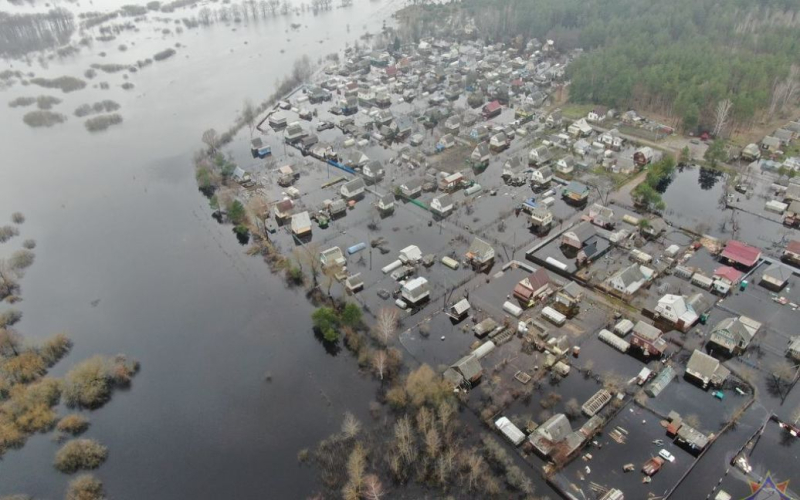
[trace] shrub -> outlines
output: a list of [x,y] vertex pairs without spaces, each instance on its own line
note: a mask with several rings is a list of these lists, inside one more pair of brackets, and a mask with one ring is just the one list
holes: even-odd
[[24,123],[31,127],[50,127],[62,123],[66,120],[66,116],[62,114],[50,111],[42,110],[27,112],[23,117]]
[[357,304],[351,303],[347,303],[342,312],[341,317],[342,323],[348,326],[354,327],[360,324],[362,319],[362,313],[361,309]]
[[0,328],[4,328],[12,326],[21,320],[22,316],[22,312],[16,309],[9,309],[0,313]]
[[86,129],[91,132],[98,132],[103,131],[114,125],[122,123],[123,119],[121,115],[117,113],[103,115],[87,119],[84,124]]
[[41,377],[46,371],[46,364],[44,360],[38,353],[31,351],[25,351],[16,356],[11,357],[2,362],[1,369],[10,379],[18,383],[29,383]]
[[76,439],[66,443],[62,447],[56,454],[54,465],[60,471],[66,473],[73,473],[79,470],[89,470],[97,468],[106,460],[108,453],[107,448],[95,440],[89,439]]
[[14,212],[11,217],[12,221],[16,224],[21,224],[25,222],[25,217],[23,213],[19,212]]
[[66,496],[66,500],[101,500],[105,499],[105,494],[102,482],[90,474],[84,474],[72,480],[69,484]]
[[19,107],[26,107],[36,103],[36,98],[32,97],[19,97],[9,102],[8,106],[14,108]]
[[63,333],[58,333],[44,341],[39,350],[39,353],[47,365],[48,367],[54,365],[68,353],[72,346],[72,341]]
[[19,230],[13,226],[8,225],[0,227],[0,243],[4,243],[13,237],[19,235]]
[[74,436],[78,435],[86,431],[89,426],[89,421],[83,416],[76,414],[71,414],[64,417],[57,423],[56,428],[59,432],[70,434]]
[[82,89],[86,87],[86,82],[78,78],[67,76],[63,76],[57,78],[51,79],[39,77],[30,79],[30,83],[47,88],[57,88],[66,93]]
[[152,58],[156,61],[161,61],[173,56],[177,53],[176,52],[173,48],[169,48],[155,54]]
[[99,356],[95,356],[80,363],[67,373],[64,383],[64,398],[68,407],[97,408],[109,401],[113,388],[127,386],[130,382],[131,378],[138,370],[138,364],[134,361],[129,361],[123,356],[118,356],[114,359],[110,359]]
[[15,270],[23,270],[29,267],[33,264],[35,255],[32,251],[26,249],[22,249],[14,252],[11,256],[9,260],[10,267]]
[[327,342],[336,342],[339,338],[339,332],[338,330],[340,321],[334,310],[328,307],[321,307],[312,313],[312,320],[315,329],[319,331]]
[[23,243],[23,247],[29,250],[35,249],[36,245],[36,241],[33,239],[25,239]]

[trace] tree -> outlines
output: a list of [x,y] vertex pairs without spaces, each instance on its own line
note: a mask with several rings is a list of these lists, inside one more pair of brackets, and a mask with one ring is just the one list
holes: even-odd
[[372,474],[364,477],[363,496],[366,500],[381,500],[386,493],[381,482],[377,476],[377,475]]
[[320,332],[325,340],[329,342],[337,342],[340,334],[338,329],[340,325],[340,322],[335,310],[329,307],[321,307],[312,313],[312,319],[314,328]]
[[19,289],[19,285],[18,281],[19,275],[17,271],[4,259],[0,259],[0,300],[2,300],[17,293]]
[[358,435],[360,431],[362,426],[359,420],[350,412],[346,412],[345,417],[342,424],[342,433],[346,438],[351,439]]
[[89,439],[76,439],[68,442],[56,453],[55,466],[59,471],[66,473],[73,473],[79,470],[88,470],[98,468],[106,459],[108,454],[107,448],[95,440]]
[[102,482],[90,474],[84,474],[72,480],[69,484],[66,496],[66,500],[102,500],[106,498]]
[[649,210],[663,210],[666,206],[660,194],[647,182],[643,182],[635,187],[631,194],[635,202]]
[[374,354],[372,358],[372,365],[378,375],[380,380],[383,380],[386,369],[387,357],[386,351],[382,350],[377,350]]
[[718,102],[714,113],[715,123],[712,134],[715,137],[720,137],[729,117],[730,112],[733,105],[731,99],[725,99]]
[[229,219],[236,225],[238,225],[244,222],[246,218],[246,212],[244,207],[242,203],[238,200],[230,201],[226,207],[227,214]]
[[396,333],[399,314],[397,309],[392,307],[381,308],[378,314],[376,324],[373,331],[381,344],[385,346],[391,343]]
[[209,154],[215,154],[219,145],[219,137],[215,129],[211,128],[203,132],[201,141],[208,146]]
[[22,312],[17,309],[12,309],[7,310],[0,313],[0,328],[6,328],[12,326],[22,319]]
[[347,303],[344,308],[341,314],[341,320],[343,324],[352,327],[356,327],[361,323],[362,319],[362,310],[357,304],[353,303]]
[[581,407],[576,398],[570,398],[565,404],[565,412],[568,417],[572,420],[580,416],[581,411]]
[[0,328],[0,356],[6,357],[13,356],[18,356],[21,351],[22,341],[22,337],[15,330],[8,328]]
[[414,406],[418,407],[424,404],[431,404],[435,405],[442,401],[452,397],[452,392],[450,387],[427,364],[423,364],[418,368],[410,373],[406,380],[405,389],[409,396],[411,402]]
[[219,199],[217,195],[213,195],[209,200],[209,206],[212,210],[216,212],[217,216],[221,219],[222,215],[221,210],[221,205],[219,201]]
[[347,467],[348,481],[343,490],[343,496],[345,500],[360,500],[362,489],[364,485],[364,477],[366,466],[366,451],[361,443],[356,443],[347,460]]
[[724,161],[726,158],[725,148],[725,144],[723,140],[717,138],[711,144],[706,151],[704,155],[705,159],[709,161],[712,168],[717,166],[718,163]]
[[691,161],[691,155],[690,150],[688,146],[685,146],[681,151],[679,157],[679,164],[682,165],[688,165]]
[[241,118],[244,123],[247,124],[250,130],[250,135],[252,139],[252,137],[256,126],[257,116],[257,111],[254,106],[250,99],[246,99],[243,104],[243,110],[242,108]]

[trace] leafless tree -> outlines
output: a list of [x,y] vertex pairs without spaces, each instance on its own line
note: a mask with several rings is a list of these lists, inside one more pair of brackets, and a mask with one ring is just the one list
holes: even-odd
[[570,398],[565,404],[565,412],[567,416],[571,419],[575,419],[580,415],[581,409],[580,405],[576,398]]
[[257,116],[257,111],[253,103],[250,99],[246,99],[243,104],[243,108],[241,114],[242,121],[247,124],[250,130],[250,136],[252,137],[256,126]]
[[308,267],[312,276],[314,289],[319,286],[319,278],[322,268],[322,264],[319,258],[319,245],[315,243],[311,243],[304,246],[302,250],[299,251],[303,261]]
[[439,433],[435,427],[432,427],[425,435],[425,451],[427,455],[431,458],[436,458],[439,454],[441,443],[441,439]]
[[725,99],[718,102],[715,111],[715,124],[713,130],[713,137],[719,137],[727,123],[732,105],[732,101],[729,99]]
[[394,443],[402,459],[407,463],[411,463],[416,458],[416,449],[414,441],[414,437],[411,423],[407,416],[404,416],[397,421],[394,427],[395,440]]
[[392,307],[387,307],[380,310],[377,316],[376,324],[374,329],[376,337],[385,346],[391,343],[396,333],[399,314],[397,309]]
[[348,481],[342,490],[343,496],[346,500],[359,500],[361,497],[361,491],[364,484],[364,476],[366,465],[366,452],[361,443],[356,443],[347,460],[347,467]]
[[346,412],[345,417],[342,424],[342,432],[344,436],[348,438],[352,438],[356,436],[360,432],[361,428],[361,424],[359,420],[350,412]]
[[215,129],[211,128],[203,132],[202,137],[202,142],[207,145],[211,154],[215,153],[219,144],[219,137]]
[[377,350],[374,354],[372,358],[372,363],[373,367],[381,380],[383,380],[386,369],[387,357],[386,351],[382,350]]
[[0,328],[0,356],[6,357],[19,355],[22,343],[22,337],[14,330],[10,328]]
[[365,500],[381,500],[386,493],[382,484],[377,475],[372,474],[364,477],[363,493],[362,493]]

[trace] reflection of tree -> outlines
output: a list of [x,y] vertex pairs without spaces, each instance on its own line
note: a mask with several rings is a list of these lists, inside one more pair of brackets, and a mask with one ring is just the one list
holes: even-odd
[[719,172],[714,170],[701,167],[699,173],[698,182],[702,190],[709,190],[713,188],[719,180],[722,174]]
[[671,176],[662,177],[656,185],[655,188],[656,191],[661,194],[664,194],[669,186],[672,182],[674,177],[670,175]]

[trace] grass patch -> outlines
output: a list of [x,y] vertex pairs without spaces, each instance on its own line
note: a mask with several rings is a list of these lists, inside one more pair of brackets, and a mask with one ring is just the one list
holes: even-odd
[[561,107],[562,112],[562,116],[568,119],[575,120],[586,117],[590,111],[594,108],[594,105],[588,104],[584,104],[568,103]]
[[60,113],[44,110],[38,110],[27,113],[23,116],[24,123],[31,127],[51,127],[55,125],[63,123],[67,118],[66,116]]
[[60,90],[65,93],[67,93],[80,90],[86,87],[86,82],[78,78],[67,76],[62,76],[57,78],[51,79],[40,77],[30,79],[30,83],[36,85],[47,88],[55,88]]

